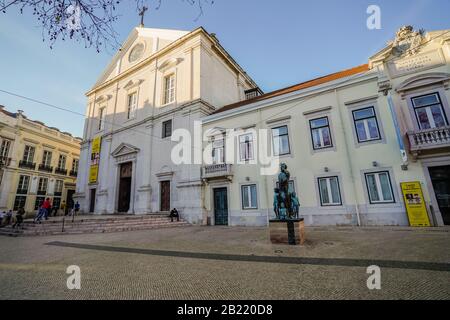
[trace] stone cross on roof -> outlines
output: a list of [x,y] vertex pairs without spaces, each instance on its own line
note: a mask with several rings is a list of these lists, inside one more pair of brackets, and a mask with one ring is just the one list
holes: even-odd
[[143,6],[139,13],[139,17],[140,15],[141,17],[140,27],[144,27],[144,19],[145,11],[146,11],[149,9],[145,6]]

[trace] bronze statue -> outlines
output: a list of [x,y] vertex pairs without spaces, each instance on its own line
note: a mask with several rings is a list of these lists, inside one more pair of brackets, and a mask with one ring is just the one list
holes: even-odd
[[274,191],[274,209],[277,219],[283,220],[295,218],[298,218],[298,214],[299,202],[295,192],[289,193],[289,186],[290,174],[285,163],[280,163],[280,172],[278,176],[278,187]]

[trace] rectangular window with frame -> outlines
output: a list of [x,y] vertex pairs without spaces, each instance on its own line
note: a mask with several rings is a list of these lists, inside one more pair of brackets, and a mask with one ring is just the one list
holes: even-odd
[[175,74],[171,74],[165,77],[164,78],[164,95],[163,104],[169,104],[175,101]]
[[258,208],[257,199],[257,191],[256,184],[252,184],[250,185],[245,185],[241,186],[242,202],[242,208],[245,209],[256,209]]
[[136,117],[137,105],[137,92],[132,92],[134,93],[129,94],[127,98],[127,119],[132,119]]
[[437,128],[444,127],[448,125],[448,120],[444,110],[442,102],[440,97],[438,93],[430,94],[411,98],[412,103],[418,124],[418,125],[421,130]]
[[78,172],[79,162],[79,160],[77,159],[73,159],[72,166],[72,171],[74,172]]
[[18,195],[15,197],[14,206],[13,210],[16,211],[20,209],[21,208],[25,208],[26,202],[26,196]]
[[288,127],[286,125],[275,128],[272,128],[273,150],[273,154],[274,156],[278,156],[290,154],[289,136],[288,131]]
[[103,130],[105,125],[106,111],[106,107],[101,107],[99,110],[98,118],[99,120],[98,125],[98,129],[99,131]]
[[254,149],[253,151],[254,146],[253,139],[253,133],[250,133],[239,136],[239,144],[240,160],[242,161],[246,161],[253,160],[254,158]]
[[212,156],[213,164],[223,164],[225,161],[225,152],[224,154],[225,145],[224,136],[219,136],[217,137],[213,137],[212,144]]
[[34,159],[35,149],[35,147],[27,145],[26,145],[24,149],[23,159],[23,162],[28,163],[33,163]]
[[20,175],[19,181],[16,194],[27,194],[28,192],[29,184],[30,180],[30,176],[22,175]]
[[61,197],[54,197],[52,201],[52,208],[57,208],[58,210],[60,209],[61,201]]
[[52,156],[52,152],[47,150],[44,150],[42,160],[42,164],[46,166],[46,167],[50,167],[51,165]]
[[11,141],[9,140],[4,139],[1,141],[0,148],[0,157],[2,157],[7,158],[9,154],[9,150],[11,145]]
[[58,165],[58,169],[64,170],[66,166],[66,161],[67,157],[64,155],[60,154],[59,156]]
[[376,140],[380,140],[381,138],[377,119],[374,107],[365,108],[352,111],[353,119],[357,137],[359,143],[364,142]]
[[35,210],[39,209],[42,205],[45,200],[45,197],[38,197],[40,196],[36,197],[34,209]]
[[171,136],[172,134],[172,120],[167,120],[162,123],[162,138],[166,138]]
[[320,197],[321,206],[338,206],[342,205],[342,203],[339,185],[339,180],[337,176],[331,177],[324,177],[318,178],[319,193]]
[[38,187],[38,195],[45,195],[47,193],[48,183],[48,178],[44,178],[42,176],[39,180]]
[[56,180],[55,184],[55,188],[54,192],[55,196],[61,196],[63,189],[63,182],[64,184],[63,180]]
[[390,176],[388,171],[378,172],[366,173],[365,176],[367,188],[368,190],[369,200],[371,204],[384,203],[393,203],[395,202]]
[[309,120],[311,133],[313,148],[314,150],[323,149],[333,147],[330,128],[329,123],[328,117],[323,117],[321,118]]

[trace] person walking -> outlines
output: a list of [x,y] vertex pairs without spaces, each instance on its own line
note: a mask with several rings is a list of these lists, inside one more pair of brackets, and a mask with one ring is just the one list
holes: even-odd
[[45,220],[48,220],[48,216],[49,216],[51,212],[50,213],[52,206],[50,200],[50,198],[46,198],[42,205],[42,207],[45,211],[44,212],[44,216]]
[[76,214],[77,214],[80,209],[80,205],[78,201],[77,200],[74,206],[75,215]]
[[61,204],[60,208],[62,211],[62,215],[65,216],[66,214],[66,206],[67,208],[66,203],[64,199]]
[[15,227],[19,227],[18,228],[22,225],[23,221],[23,217],[25,213],[25,211],[23,207],[20,207],[17,212],[16,215],[16,220],[13,226],[12,225],[13,230]]

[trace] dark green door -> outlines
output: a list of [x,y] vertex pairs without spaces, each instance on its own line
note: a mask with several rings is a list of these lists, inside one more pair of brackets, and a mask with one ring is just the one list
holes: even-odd
[[215,221],[215,225],[228,225],[228,209],[227,192],[227,188],[216,188],[218,189],[214,189],[214,209]]
[[445,225],[450,225],[450,166],[440,166],[436,167],[429,167],[429,171],[434,190],[440,211],[442,215],[443,221]]

